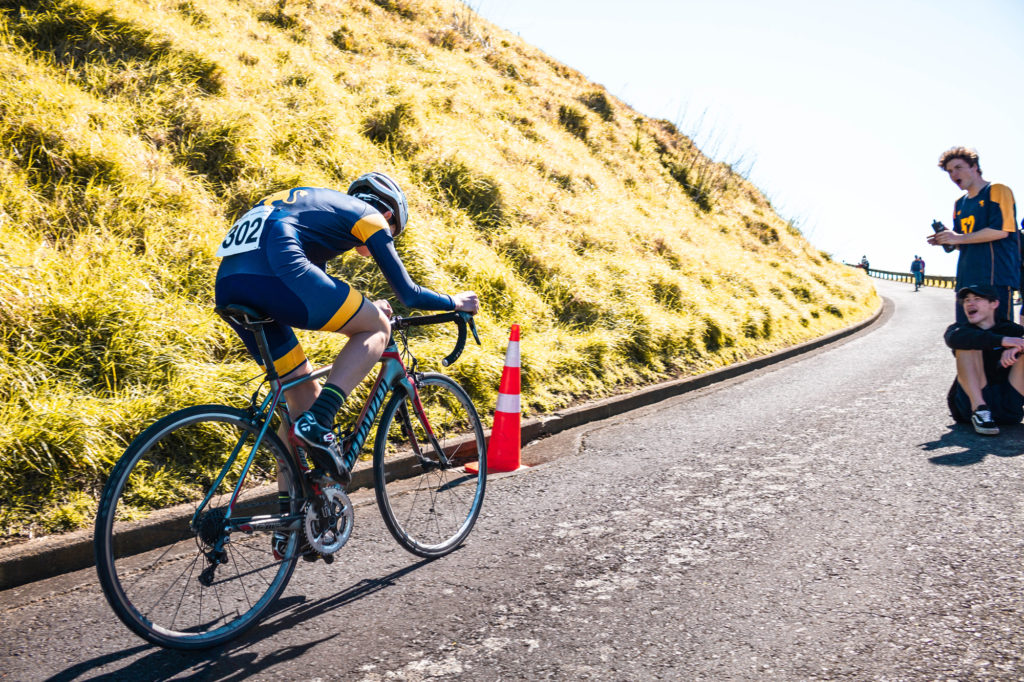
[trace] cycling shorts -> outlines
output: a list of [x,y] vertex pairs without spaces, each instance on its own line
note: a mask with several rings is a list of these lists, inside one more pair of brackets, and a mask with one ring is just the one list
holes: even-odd
[[[309,261],[298,246],[291,229],[271,229],[268,224],[265,246],[260,249],[223,258],[215,286],[216,306],[238,304],[253,308],[274,319],[274,323],[265,326],[269,348],[277,372],[283,376],[302,366],[306,358],[293,328],[338,332],[363,306],[365,298],[345,282],[329,275],[319,266]],[[262,365],[255,334],[237,325],[231,324],[253,358]]]

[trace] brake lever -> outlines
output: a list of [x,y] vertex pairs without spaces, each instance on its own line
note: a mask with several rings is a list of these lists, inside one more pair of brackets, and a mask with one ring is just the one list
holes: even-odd
[[475,317],[471,313],[463,312],[459,312],[460,316],[467,322],[475,340],[478,345],[482,345],[478,333],[477,328],[475,324]]

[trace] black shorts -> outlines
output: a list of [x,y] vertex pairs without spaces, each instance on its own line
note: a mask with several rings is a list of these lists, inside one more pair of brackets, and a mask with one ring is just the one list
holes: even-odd
[[[1024,397],[1008,382],[998,384],[987,384],[982,391],[982,396],[992,415],[993,420],[998,424],[1016,424],[1024,421]],[[947,400],[951,413],[955,421],[962,423],[970,422],[972,412],[970,400],[958,381],[954,380],[948,395]]]

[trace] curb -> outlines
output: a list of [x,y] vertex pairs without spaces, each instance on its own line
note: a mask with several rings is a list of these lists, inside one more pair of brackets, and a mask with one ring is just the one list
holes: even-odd
[[[629,394],[611,397],[541,417],[525,420],[521,423],[521,445],[588,423],[605,419],[755,371],[813,351],[854,335],[886,320],[892,314],[893,304],[889,299],[883,299],[883,305],[867,320],[805,343],[699,375],[661,383]],[[93,531],[91,527],[79,531],[31,540],[0,551],[0,591],[94,566]],[[349,491],[372,487],[372,468],[368,466],[354,471]]]

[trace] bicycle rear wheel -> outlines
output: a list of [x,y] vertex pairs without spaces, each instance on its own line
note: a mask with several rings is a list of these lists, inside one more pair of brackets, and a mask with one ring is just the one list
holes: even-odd
[[[448,554],[461,544],[469,534],[481,510],[486,485],[486,444],[482,425],[470,398],[458,384],[443,374],[417,374],[416,385],[425,418],[418,415],[414,400],[402,391],[395,392],[383,410],[374,447],[375,490],[379,508],[389,530],[401,546],[419,557],[434,558]],[[470,462],[477,463],[479,475],[466,473],[463,467]]]
[[96,521],[94,540],[98,574],[105,596],[118,617],[139,636],[160,646],[181,649],[200,649],[224,643],[255,624],[285,588],[295,566],[301,533],[298,522],[272,547],[272,529],[257,530],[259,518],[246,531],[226,532],[224,522],[230,505],[232,518],[280,514],[276,478],[279,469],[290,498],[290,514],[298,514],[303,500],[296,467],[279,438],[270,429],[264,434],[235,501],[230,500],[261,428],[243,410],[207,404],[185,409],[164,417],[135,439],[115,466],[103,492]]

